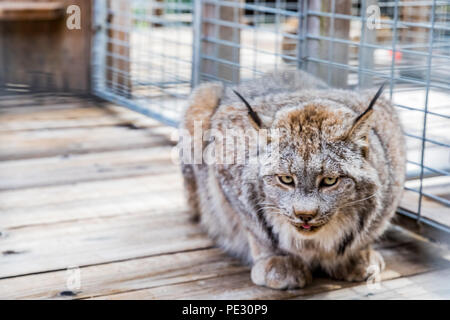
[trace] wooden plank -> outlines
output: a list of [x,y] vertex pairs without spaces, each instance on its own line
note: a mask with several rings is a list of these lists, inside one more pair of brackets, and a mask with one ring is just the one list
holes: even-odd
[[117,150],[132,149],[156,146],[167,145],[171,142],[164,136],[155,134],[152,128],[137,130],[133,128],[116,126],[117,127],[105,127],[91,128],[87,130],[83,128],[73,128],[53,130],[34,131],[32,132],[23,131],[2,133],[0,136],[0,161],[39,157],[47,157],[59,155],[80,154],[92,152],[100,152]]
[[139,114],[120,107],[113,106],[103,107],[94,107],[90,106],[85,104],[70,104],[56,105],[44,107],[43,106],[22,108],[0,108],[0,132],[26,130],[43,130],[69,128],[94,127],[104,126],[125,125],[136,128],[149,127],[163,127],[157,121]]
[[88,127],[123,124],[132,124],[134,118],[139,118],[130,112],[128,117],[122,117],[118,114],[113,113],[111,109],[97,108],[75,107],[71,108],[47,110],[38,109],[30,110],[26,113],[10,112],[6,114],[0,110],[0,132],[8,131],[31,130],[43,130],[65,128],[71,128]]
[[113,179],[142,176],[150,174],[155,175],[180,172],[179,167],[173,162],[171,154],[174,150],[169,146],[141,149],[134,149],[131,154],[130,150],[123,150],[108,152],[83,154],[66,157],[57,156],[53,157],[6,161],[0,162],[0,191],[19,189],[42,186],[48,186],[64,184],[70,184],[89,181]]
[[41,20],[49,20],[58,19],[63,17],[65,13],[64,4],[60,2],[39,2],[25,1],[21,2],[13,1],[2,1],[0,4],[0,21],[15,21],[34,20],[32,21]]
[[104,217],[47,225],[39,225],[5,230],[7,234],[0,239],[0,251],[2,255],[2,262],[0,266],[0,278],[65,269],[71,267],[79,267],[149,256],[212,247],[212,242],[204,234],[198,226],[190,223],[190,216],[185,213],[166,211],[162,213],[149,212],[135,213],[120,216]]
[[[365,286],[365,284],[334,281],[324,278],[315,278],[312,285],[302,290],[279,291],[256,286],[251,283],[248,267],[241,265],[239,261],[231,258],[217,249],[188,252],[110,263],[101,265],[82,267],[80,271],[80,288],[74,290],[75,296],[60,296],[61,292],[68,290],[67,285],[68,274],[67,270],[0,280],[0,297],[9,299],[78,298],[121,299],[277,299],[313,297],[318,294],[344,288]],[[415,246],[405,245],[403,249],[390,247],[382,250],[387,262],[387,269],[382,275],[382,285],[392,279],[449,267],[448,257],[442,258],[447,252],[427,243],[417,244],[421,242],[413,239]],[[417,247],[423,247],[427,254],[426,258],[417,259],[415,256]],[[30,283],[38,283],[41,285],[30,287]]]
[[21,190],[0,192],[0,232],[4,235],[9,233],[8,229],[24,228],[24,226],[45,225],[63,222],[121,215],[125,216],[132,213],[147,212],[184,211],[186,207],[185,198],[182,192],[182,186],[181,175],[175,173],[152,176],[81,183],[70,185],[43,187]]
[[[252,284],[248,270],[241,273],[193,281],[166,286],[161,286],[157,287],[114,294],[108,296],[98,297],[96,299],[225,299],[279,299],[312,297],[316,294],[324,292],[361,285],[360,283],[356,283],[337,281],[324,278],[315,278],[312,285],[303,289],[282,291],[269,289],[256,286]],[[426,250],[429,255],[426,260],[415,258],[416,253],[414,250],[421,245],[411,247],[405,246],[404,250],[399,251],[398,247],[383,249],[382,253],[386,258],[387,266],[387,270],[382,273],[381,280],[383,281],[411,275],[417,273],[421,273],[450,266],[450,261],[442,256],[447,252],[434,247],[429,249],[430,244],[425,244]]]
[[36,130],[92,126],[100,126],[120,124],[128,124],[135,127],[158,127],[167,131],[176,129],[163,126],[155,120],[141,114],[105,101],[93,98],[59,95],[54,97],[45,95],[30,95],[15,95],[8,99],[0,101],[0,131],[25,130]]
[[412,299],[444,299],[448,300],[450,297],[450,281],[445,281],[450,278],[450,269],[445,269],[417,275],[409,277],[380,282],[379,285],[370,286],[362,285],[324,293],[313,296],[312,299],[318,300],[319,299],[347,299],[365,299],[369,300],[388,299]]
[[[68,271],[61,271],[0,280],[0,298],[7,299],[56,299],[89,298],[119,292],[135,290],[197,280],[201,280],[241,272],[248,269],[236,260],[231,258],[218,249],[208,249],[130,260],[114,263],[86,267],[80,269],[80,285],[79,289],[67,287]],[[61,292],[71,290],[75,296],[61,296]],[[30,286],[30,283],[39,283],[39,286]]]
[[[41,103],[24,100],[18,100],[14,103],[9,104],[9,101],[5,104],[0,105],[0,114],[2,118],[6,116],[14,116],[19,117],[24,114],[25,118],[29,113],[40,112],[46,112],[55,111],[55,112],[72,109],[81,108],[88,108],[89,104],[87,101],[83,101],[71,100],[59,99],[61,100],[56,100],[51,103],[41,105]],[[16,120],[20,120],[19,118]]]
[[75,104],[79,103],[85,105],[92,102],[96,104],[103,103],[100,99],[90,96],[81,96],[59,92],[55,93],[41,92],[33,92],[35,93],[28,92],[30,93],[16,94],[18,93],[10,94],[0,94],[0,110],[4,110],[4,108],[31,107],[45,107],[58,104],[62,107],[66,104]]

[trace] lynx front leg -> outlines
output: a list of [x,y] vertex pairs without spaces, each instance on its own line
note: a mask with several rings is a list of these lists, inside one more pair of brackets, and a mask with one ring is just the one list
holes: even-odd
[[263,247],[254,236],[249,235],[249,243],[253,261],[253,266],[251,272],[251,279],[255,284],[275,289],[291,289],[304,287],[312,281],[312,276],[310,271],[306,265],[299,259],[293,256],[276,254],[272,249]]
[[196,178],[195,177],[193,165],[182,164],[182,171],[186,196],[191,215],[192,221],[198,222],[200,217],[200,213],[198,201],[197,190]]
[[[197,191],[197,181],[194,170],[195,161],[200,159],[190,159],[193,154],[195,158],[195,146],[200,146],[201,150],[196,151],[202,155],[204,146],[203,135],[210,125],[210,118],[218,105],[223,93],[223,85],[219,83],[209,83],[201,85],[195,89],[190,98],[189,103],[181,119],[180,126],[180,136],[179,147],[182,151],[181,156],[182,168],[182,172],[184,179],[184,183],[188,204],[192,213],[193,220],[198,220],[200,215]],[[199,124],[202,131],[197,133],[193,132],[196,127],[196,122]],[[186,158],[184,158],[184,152],[186,152]]]
[[384,260],[380,253],[370,248],[359,251],[356,255],[351,257],[345,262],[339,265],[331,272],[333,277],[340,280],[351,281],[365,281],[370,277],[378,274],[384,269],[385,265]]

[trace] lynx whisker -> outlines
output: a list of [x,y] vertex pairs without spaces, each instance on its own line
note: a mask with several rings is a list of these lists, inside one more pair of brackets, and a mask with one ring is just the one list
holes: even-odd
[[284,212],[278,208],[276,207],[272,207],[274,208],[267,208],[270,209],[276,209],[271,211],[270,210],[266,211],[267,213],[272,214],[278,214],[288,218],[288,219],[292,219],[292,217]]
[[261,206],[258,210],[257,208],[257,213],[259,213],[261,211],[269,209],[279,211],[281,210],[278,207],[274,206]]
[[349,202],[338,208],[339,209],[349,206],[353,204],[367,200],[376,196],[377,193],[375,193],[367,197],[357,200]]

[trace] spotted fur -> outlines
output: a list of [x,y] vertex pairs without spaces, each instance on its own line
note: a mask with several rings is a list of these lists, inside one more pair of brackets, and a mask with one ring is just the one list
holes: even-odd
[[[257,284],[279,289],[301,287],[310,282],[312,269],[320,268],[335,278],[359,282],[370,276],[369,266],[384,267],[383,259],[370,246],[385,230],[399,202],[403,187],[405,171],[405,144],[398,118],[391,104],[380,96],[372,110],[367,110],[375,91],[355,92],[328,88],[323,82],[301,71],[287,71],[267,75],[259,79],[233,87],[224,87],[219,83],[204,84],[194,91],[181,123],[181,129],[193,134],[194,121],[201,121],[203,129],[216,130],[223,133],[228,129],[255,130],[259,127],[279,130],[279,158],[270,150],[271,140],[260,153],[258,161],[246,164],[204,164],[181,163],[186,189],[192,210],[211,237],[224,249],[252,265],[252,279]],[[320,226],[305,230],[297,212],[315,213],[309,224]],[[329,176],[338,177],[337,184],[330,187],[321,187],[321,178]],[[278,175],[291,175],[296,183],[291,187],[280,184]],[[261,121],[257,124],[249,115],[249,108],[241,98],[245,99]],[[200,143],[204,151],[213,141],[202,138]]]

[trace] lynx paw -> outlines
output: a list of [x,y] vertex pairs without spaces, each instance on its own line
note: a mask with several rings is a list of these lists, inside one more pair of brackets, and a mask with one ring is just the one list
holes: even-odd
[[384,259],[377,251],[370,249],[360,251],[357,256],[349,260],[347,264],[341,267],[336,270],[336,278],[347,281],[364,281],[371,277],[378,276],[385,267]]
[[251,279],[255,284],[269,287],[275,289],[288,289],[301,288],[312,282],[312,276],[310,270],[299,260],[290,256],[273,256],[256,261],[252,268],[251,273]]

